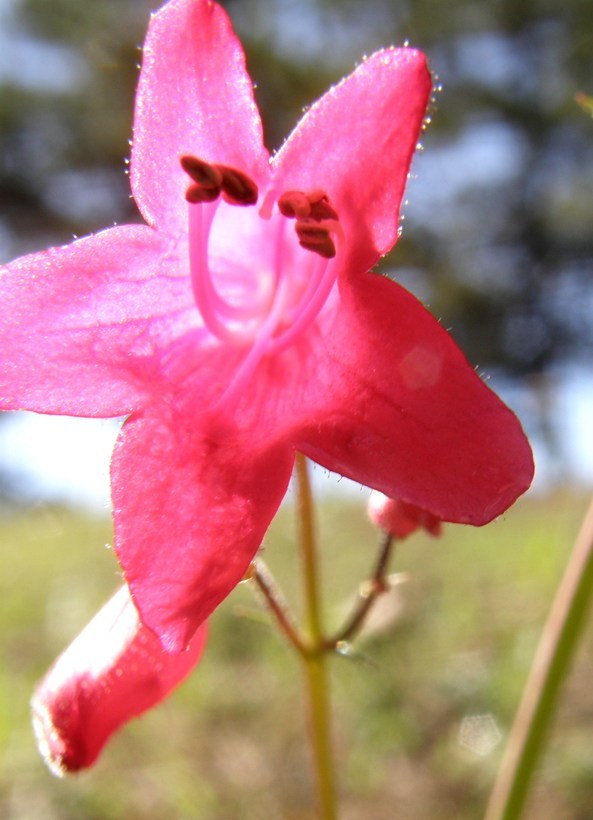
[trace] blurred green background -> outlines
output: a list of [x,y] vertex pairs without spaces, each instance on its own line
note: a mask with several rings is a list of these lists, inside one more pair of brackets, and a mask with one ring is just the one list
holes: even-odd
[[[94,770],[66,781],[52,778],[38,757],[29,721],[28,703],[33,684],[120,582],[113,552],[102,546],[111,539],[110,524],[48,506],[4,516],[0,523],[0,639],[3,661],[0,673],[0,816],[17,820],[97,818],[235,820],[314,818],[299,666],[244,583],[214,614],[209,644],[200,666],[169,700],[125,729],[109,745]],[[448,527],[441,540],[418,536],[398,546],[392,569],[409,574],[409,580],[386,598],[349,658],[333,660],[334,729],[344,820],[456,818],[463,820],[481,817],[539,634],[587,501],[571,493],[542,500],[527,500],[486,529]],[[527,818],[541,820],[590,819],[593,790],[592,716],[593,628],[589,628],[568,681],[557,724],[537,778]],[[338,625],[359,582],[371,568],[376,537],[359,502],[327,501],[320,516],[328,627]],[[265,544],[265,556],[298,612],[300,605],[299,569],[294,547],[291,510],[286,508],[274,524]]]
[[[443,89],[413,169],[403,238],[383,268],[420,296],[518,411],[538,447],[538,467],[548,493],[525,501],[484,531],[451,526],[439,542],[417,537],[400,548],[393,569],[410,572],[410,580],[387,603],[383,627],[356,644],[357,658],[334,661],[336,741],[340,763],[344,818],[476,818],[481,814],[542,624],[587,502],[581,478],[593,476],[590,411],[593,394],[593,122],[574,102],[575,92],[593,92],[593,5],[587,0],[367,0],[237,0],[225,3],[244,43],[270,147],[279,146],[307,105],[374,48],[407,40],[426,51]],[[118,736],[94,771],[68,782],[55,781],[36,757],[27,706],[34,682],[119,583],[108,519],[49,504],[39,492],[32,507],[29,478],[0,455],[0,638],[3,648],[0,676],[0,817],[15,818],[308,818],[312,810],[298,666],[258,609],[250,590],[241,587],[214,616],[210,645],[200,668],[171,700]],[[0,261],[137,217],[124,173],[140,51],[149,13],[158,4],[140,0],[0,0]],[[567,688],[559,720],[527,814],[534,819],[590,818],[593,799],[593,719],[591,634],[587,634]],[[365,520],[363,505],[350,497],[321,505],[329,620],[333,622],[372,562],[374,534]],[[269,534],[265,555],[299,606],[292,527],[288,508]]]

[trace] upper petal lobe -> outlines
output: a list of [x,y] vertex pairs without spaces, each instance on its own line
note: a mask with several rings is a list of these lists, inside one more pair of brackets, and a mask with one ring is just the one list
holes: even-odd
[[223,9],[208,0],[172,0],[153,16],[143,50],[143,63],[137,93],[131,165],[131,181],[135,199],[148,222],[172,233],[186,224],[186,211],[184,195],[188,180],[180,165],[181,156],[188,153],[207,161],[233,166],[257,180],[268,177],[267,153],[264,147],[260,117],[254,101],[252,84],[246,69],[242,48]]
[[413,48],[381,50],[370,57],[357,70],[328,92],[310,108],[274,160],[274,167],[285,189],[309,190],[319,187],[327,192],[343,223],[347,243],[362,233],[369,238],[363,259],[370,257],[370,264],[362,262],[367,268],[392,247],[398,235],[399,211],[413,154],[420,134],[432,85],[424,55]]

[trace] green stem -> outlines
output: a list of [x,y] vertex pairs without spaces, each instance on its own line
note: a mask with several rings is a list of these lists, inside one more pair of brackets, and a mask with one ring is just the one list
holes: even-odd
[[370,579],[360,586],[359,599],[357,604],[347,621],[338,632],[324,642],[327,649],[334,649],[341,643],[351,640],[361,629],[370,610],[379,596],[389,590],[389,584],[385,577],[394,542],[392,536],[388,533],[382,533],[379,552],[374,570]]
[[304,644],[298,629],[293,620],[289,607],[273,577],[262,558],[255,558],[252,565],[252,579],[263,597],[268,607],[275,618],[280,630],[301,656],[308,651]]
[[301,654],[309,697],[311,736],[318,795],[320,818],[324,820],[336,820],[337,814],[330,723],[329,679],[327,665],[327,656],[324,652],[324,639],[321,618],[320,591],[320,571],[316,546],[313,518],[313,502],[306,458],[297,452],[296,461],[298,536],[303,568],[307,632],[309,643],[307,651]]
[[336,820],[337,816],[336,796],[332,748],[330,729],[330,710],[329,687],[327,664],[327,655],[322,652],[309,653],[302,658],[309,698],[310,710],[311,740],[313,747],[319,809],[319,815],[322,820]]
[[514,723],[487,811],[485,820],[517,820],[521,815],[536,766],[543,748],[544,741],[552,720],[561,685],[564,680],[578,640],[593,590],[593,502],[587,512],[563,578],[560,584],[539,644],[532,667]]
[[322,630],[320,604],[320,573],[318,561],[313,517],[313,500],[306,458],[298,452],[296,458],[298,540],[301,553],[303,567],[305,592],[306,618],[306,627],[314,647],[318,645],[322,636]]

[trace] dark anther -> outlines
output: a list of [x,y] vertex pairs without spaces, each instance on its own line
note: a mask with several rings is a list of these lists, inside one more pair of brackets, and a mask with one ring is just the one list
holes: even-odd
[[186,191],[185,197],[187,201],[193,204],[209,202],[212,202],[216,200],[220,194],[220,188],[207,188],[196,184],[197,185],[190,185]]
[[182,168],[190,177],[194,184],[190,185],[185,193],[187,201],[194,204],[214,201],[222,194],[223,199],[232,205],[251,205],[256,203],[258,198],[258,190],[256,184],[245,174],[231,167],[215,164],[211,164],[190,155],[183,155],[180,160]]
[[329,219],[338,220],[338,214],[329,202],[329,200],[326,194],[322,192],[314,192],[309,195],[309,200],[311,204],[311,217],[316,220],[322,220]]
[[278,208],[283,215],[289,218],[305,219],[309,217],[317,222],[326,219],[338,220],[338,216],[336,211],[331,205],[327,196],[322,190],[315,190],[308,193],[297,191],[288,191],[281,195],[278,200]]
[[295,226],[296,232],[301,246],[306,249],[314,252],[325,258],[330,259],[336,255],[336,248],[330,233],[330,226],[314,221],[308,219],[306,220],[298,220]]
[[282,215],[289,218],[305,218],[310,216],[311,212],[311,204],[306,194],[299,191],[287,191],[278,198],[278,207]]
[[210,189],[221,188],[223,176],[217,166],[209,164],[202,160],[192,156],[187,155],[181,157],[181,164],[183,169],[199,187]]
[[217,165],[215,169],[219,170],[222,176],[222,195],[224,200],[231,204],[246,206],[256,204],[258,197],[258,188],[254,181],[244,173],[228,166]]
[[330,259],[336,255],[336,248],[331,233],[339,230],[338,219],[338,214],[330,203],[328,197],[323,190],[317,189],[307,193],[293,190],[283,193],[278,200],[278,207],[281,214],[286,217],[296,219],[295,229],[301,246],[318,254],[325,258]]

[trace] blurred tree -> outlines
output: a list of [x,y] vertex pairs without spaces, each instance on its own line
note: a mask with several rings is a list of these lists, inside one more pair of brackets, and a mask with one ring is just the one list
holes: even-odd
[[[383,268],[419,293],[456,336],[473,362],[518,374],[537,374],[557,363],[589,356],[593,343],[593,122],[574,102],[575,91],[593,92],[593,6],[585,0],[371,0],[365,5],[353,0],[226,0],[245,47],[263,114],[268,145],[277,147],[307,105],[367,52],[408,39],[426,51],[444,86],[425,142],[427,150],[417,158],[404,239]],[[152,4],[147,0],[105,0],[87,5],[74,0],[4,0],[0,4],[0,253],[3,259],[117,222],[137,219],[123,170],[131,130],[132,104],[141,44]]]

